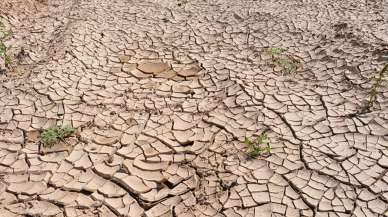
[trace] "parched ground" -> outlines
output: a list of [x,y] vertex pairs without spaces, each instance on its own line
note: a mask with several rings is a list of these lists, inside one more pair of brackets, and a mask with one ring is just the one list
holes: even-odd
[[[377,100],[369,111],[366,107],[377,75],[386,63],[388,34],[385,30],[382,1],[346,0],[259,0],[255,1],[229,0],[0,0],[0,21],[14,33],[5,43],[11,46],[12,66],[0,76],[0,216],[98,216],[165,217],[202,216],[340,216],[371,217],[388,215],[388,85],[378,88]],[[41,132],[51,126],[62,124],[77,127],[77,134],[50,148],[44,148],[39,137]],[[255,138],[263,132],[267,134],[272,151],[253,158],[248,156],[244,138]],[[270,48],[285,48],[284,56],[299,61],[297,70],[287,74],[269,52]]]

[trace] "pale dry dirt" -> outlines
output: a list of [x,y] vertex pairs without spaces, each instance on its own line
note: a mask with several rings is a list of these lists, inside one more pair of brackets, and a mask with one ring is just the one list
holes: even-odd
[[[14,33],[6,42],[13,56],[12,66],[0,75],[0,216],[99,216],[164,217],[203,216],[293,216],[367,217],[388,216],[388,85],[380,88],[376,102],[371,110],[365,109],[375,75],[383,68],[387,53],[387,33],[384,29],[382,1],[338,0],[260,0],[254,1],[232,0],[0,0],[0,21]],[[77,128],[77,133],[51,148],[44,148],[38,135],[49,126],[67,124]],[[270,153],[251,158],[244,143],[245,137],[253,138],[265,131],[272,149]],[[295,72],[285,73],[268,52],[269,48],[286,48],[285,55],[301,62]]]

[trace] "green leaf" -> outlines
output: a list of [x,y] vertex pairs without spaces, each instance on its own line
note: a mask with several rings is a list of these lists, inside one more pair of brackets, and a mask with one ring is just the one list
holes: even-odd
[[0,54],[3,55],[6,53],[7,49],[7,47],[3,44],[5,43],[0,42]]
[[276,55],[281,54],[285,51],[287,51],[283,48],[271,48],[270,50],[271,54]]
[[257,137],[257,142],[256,140],[257,144],[262,144],[266,143],[267,138],[267,134],[264,132]]
[[47,147],[51,147],[55,144],[74,133],[75,131],[75,129],[69,126],[54,126],[47,129],[41,134],[41,138],[43,145]]
[[246,137],[244,141],[244,142],[246,145],[250,145],[254,143],[250,140],[250,139]]

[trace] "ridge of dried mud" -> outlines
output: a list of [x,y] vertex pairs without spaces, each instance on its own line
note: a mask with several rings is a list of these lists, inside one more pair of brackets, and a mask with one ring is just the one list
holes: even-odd
[[[388,35],[384,30],[382,1],[328,1],[316,0],[290,1],[194,0],[182,1],[160,0],[149,1],[131,0],[1,0],[0,5],[0,20],[13,31],[13,36],[7,43],[13,47],[15,67],[0,78],[0,216],[148,216],[346,216],[367,217],[388,215],[388,88],[383,86],[372,111],[363,109],[376,72],[383,67]],[[68,124],[78,129],[76,135],[48,150],[39,143],[39,133],[55,124]],[[301,61],[302,67],[294,74],[282,75],[281,68],[274,66],[266,48],[287,48],[287,54]],[[248,158],[243,141],[245,137],[253,137],[267,130],[272,155]]]

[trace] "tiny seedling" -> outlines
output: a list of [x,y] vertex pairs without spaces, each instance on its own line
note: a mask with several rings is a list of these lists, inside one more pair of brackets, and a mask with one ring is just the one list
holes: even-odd
[[279,55],[285,52],[287,50],[283,48],[271,48],[269,49],[268,50],[271,55]]
[[388,64],[386,64],[383,68],[378,74],[375,80],[375,82],[371,88],[370,92],[369,93],[368,109],[369,109],[373,107],[377,100],[377,96],[382,85],[385,77],[388,73]]
[[7,47],[4,42],[6,38],[7,38],[12,35],[12,32],[10,31],[4,30],[4,26],[0,21],[0,58],[2,58],[4,60],[6,68],[7,66],[8,68],[12,61],[9,52],[10,47]]
[[267,51],[271,54],[272,58],[272,61],[277,65],[282,68],[282,75],[286,75],[291,74],[297,71],[298,67],[299,69],[300,62],[293,58],[289,55],[285,54],[286,49],[282,48],[269,48]]
[[267,140],[268,140],[267,134],[264,132],[263,132],[255,139],[245,138],[245,140],[244,142],[247,147],[247,152],[251,157],[255,157],[264,154],[269,154],[271,151],[271,147],[268,142]]
[[4,30],[0,29],[0,39],[4,39],[12,35],[12,32],[9,30]]
[[11,56],[10,56],[8,51],[10,47],[6,47],[4,43],[0,40],[0,59],[1,57],[4,61],[6,67],[9,67],[12,62]]
[[75,129],[70,126],[64,125],[60,125],[58,126],[54,126],[47,129],[42,132],[41,137],[41,141],[44,147],[51,147],[60,141],[63,141],[63,139],[72,135],[75,131]]
[[298,62],[294,60],[287,58],[283,59],[277,59],[276,62],[282,69],[283,73],[283,75],[286,74],[291,74],[295,72],[298,68]]

